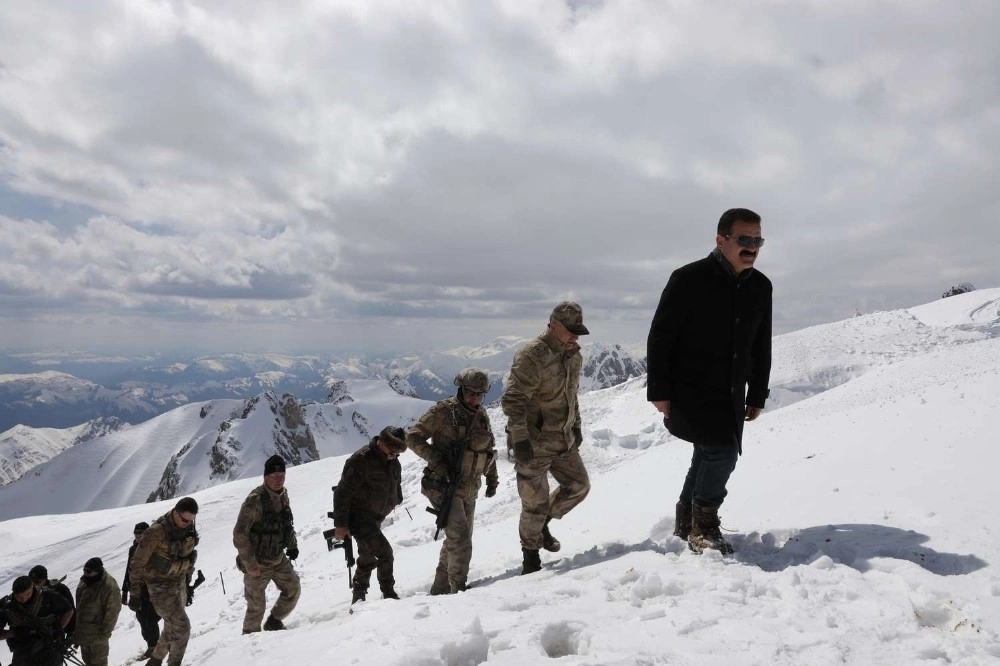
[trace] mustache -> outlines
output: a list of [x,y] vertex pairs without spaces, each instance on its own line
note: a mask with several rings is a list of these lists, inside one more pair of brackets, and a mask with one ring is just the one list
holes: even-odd
[[756,251],[747,250],[745,249],[740,251],[740,256],[745,256],[754,257],[758,256]]

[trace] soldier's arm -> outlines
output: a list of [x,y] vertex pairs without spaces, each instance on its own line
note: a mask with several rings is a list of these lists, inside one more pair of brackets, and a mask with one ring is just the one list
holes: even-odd
[[[286,549],[297,549],[297,538],[294,527],[294,517],[292,517],[292,527],[288,543],[285,544]],[[286,499],[288,499],[288,510],[291,516],[290,500],[287,496],[287,490],[286,492]]]
[[334,515],[334,527],[347,527],[354,498],[360,487],[363,477],[353,461],[349,459],[345,464],[340,480],[337,485]]
[[527,407],[530,400],[539,387],[541,380],[541,370],[536,356],[527,348],[523,348],[515,356],[509,377],[507,388],[503,394],[501,403],[504,414],[508,417],[508,429],[512,442],[519,442],[528,440]]
[[495,486],[499,484],[496,462],[497,457],[495,439],[490,424],[489,419],[484,416],[487,431],[489,432],[490,438],[489,444],[487,448],[487,453],[490,457],[489,462],[484,470],[484,475],[487,481],[487,485],[493,485]]
[[113,578],[109,577],[110,589],[105,605],[104,620],[102,624],[102,635],[106,638],[110,637],[117,622],[118,617],[122,607],[122,597],[120,589],[116,582]]
[[261,516],[260,498],[256,495],[251,493],[243,502],[233,530],[233,543],[237,550],[241,561],[244,567],[249,570],[258,566],[254,551],[250,541],[250,528]]
[[434,453],[434,447],[428,440],[439,430],[442,424],[441,413],[442,411],[438,404],[428,410],[407,432],[406,441],[408,448],[425,461],[431,461]]

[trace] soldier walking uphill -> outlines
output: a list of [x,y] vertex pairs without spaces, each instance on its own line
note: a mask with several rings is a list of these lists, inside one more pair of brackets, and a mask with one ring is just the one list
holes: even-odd
[[[495,442],[482,402],[491,387],[486,372],[475,368],[468,368],[459,373],[454,382],[458,389],[456,396],[439,402],[424,414],[406,435],[406,443],[412,451],[429,463],[424,472],[422,491],[437,511],[447,510],[444,540],[430,594],[435,595],[459,592],[465,589],[472,552],[472,538],[475,508],[482,477],[486,477],[486,497],[494,497],[498,484]],[[442,506],[450,494],[450,507]],[[449,494],[449,484],[455,485]]]
[[244,592],[247,606],[243,626],[243,634],[259,632],[265,611],[265,591],[270,581],[274,582],[281,593],[262,628],[269,631],[286,629],[282,620],[290,614],[297,604],[300,594],[300,580],[290,561],[299,557],[288,493],[284,487],[286,468],[284,459],[277,454],[265,461],[263,484],[249,493],[240,510],[233,532],[233,542],[238,551],[237,565],[244,574]]
[[185,497],[176,503],[175,507],[159,518],[145,531],[133,556],[129,572],[131,592],[129,607],[136,612],[140,611],[143,592],[147,591],[156,613],[164,620],[164,628],[147,666],[160,666],[169,654],[168,666],[180,666],[189,640],[191,625],[185,609],[188,596],[187,589],[191,579],[197,555],[196,547],[199,541],[194,522],[199,509],[195,498]]
[[[561,546],[551,534],[548,527],[550,519],[562,517],[586,498],[590,488],[589,478],[578,450],[582,440],[582,426],[577,397],[582,360],[577,342],[578,337],[590,333],[583,323],[581,306],[572,302],[561,302],[552,310],[546,332],[516,351],[502,405],[508,419],[507,431],[513,444],[518,490],[522,504],[519,533],[523,556],[522,575],[541,569],[539,547],[555,553]],[[547,476],[550,472],[559,487],[550,496]]]
[[102,560],[95,556],[86,562],[76,592],[76,616],[77,620],[73,643],[81,647],[81,656],[85,666],[108,666],[109,641],[122,607],[120,590],[117,582],[104,568]]
[[14,580],[11,595],[0,600],[0,639],[5,639],[12,654],[11,666],[62,666],[65,644],[64,631],[74,613],[71,604],[54,591],[36,588],[28,576],[20,576]]
[[[138,608],[135,612],[136,617],[141,629],[141,635],[147,645],[146,652],[141,656],[145,659],[151,658],[160,635],[159,623],[160,618],[154,609],[147,589],[135,590],[134,596],[137,600]],[[132,606],[129,602],[129,595],[131,588],[131,583],[128,572],[133,557],[143,533],[149,528],[149,523],[141,522],[135,525],[133,533],[134,539],[128,551],[126,569],[121,587],[123,605]]]
[[377,569],[377,576],[383,598],[399,599],[394,587],[392,546],[381,532],[381,525],[385,517],[402,502],[400,454],[406,450],[405,433],[401,428],[386,427],[366,445],[354,453],[346,462],[335,493],[334,512],[335,539],[341,540],[353,536],[358,546],[357,568],[354,576],[352,603],[365,599],[372,571]]

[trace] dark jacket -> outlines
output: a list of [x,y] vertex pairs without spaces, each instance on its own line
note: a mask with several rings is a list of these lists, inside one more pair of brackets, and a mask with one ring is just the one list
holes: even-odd
[[62,656],[53,650],[53,637],[64,633],[60,624],[60,619],[68,610],[72,610],[72,605],[56,592],[36,589],[26,603],[21,604],[12,595],[3,599],[0,611],[0,630],[6,626],[15,631],[15,636],[6,640],[11,653],[20,656],[29,656],[32,663],[42,665],[50,663],[61,664]]
[[128,571],[139,542],[134,539],[132,544],[129,549],[127,556],[127,562],[120,589],[123,597],[123,603],[127,604],[129,591],[131,588],[131,584]]
[[402,503],[401,476],[401,466],[398,459],[388,459],[377,449],[377,437],[352,455],[346,462],[335,495],[334,526],[348,526],[354,534],[360,529],[365,532],[376,526],[398,505]]
[[763,407],[767,397],[771,358],[772,284],[765,276],[754,268],[736,276],[722,258],[710,256],[675,270],[664,289],[651,326],[647,342],[648,370],[647,400],[653,401],[671,400],[670,418],[667,424],[670,432],[679,438],[705,445],[741,444],[746,406]]

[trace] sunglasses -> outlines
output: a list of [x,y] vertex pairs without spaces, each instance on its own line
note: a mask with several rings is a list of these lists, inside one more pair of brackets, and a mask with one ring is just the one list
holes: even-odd
[[724,238],[728,240],[734,238],[739,246],[748,249],[756,247],[760,247],[764,245],[765,239],[762,237],[755,237],[743,235],[736,237],[729,235],[725,235]]

